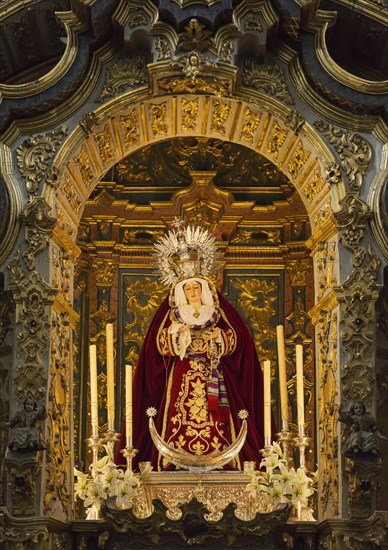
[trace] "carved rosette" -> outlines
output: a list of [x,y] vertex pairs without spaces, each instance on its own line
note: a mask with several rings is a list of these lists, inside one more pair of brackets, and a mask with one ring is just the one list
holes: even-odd
[[52,230],[56,222],[55,218],[50,215],[50,208],[44,198],[40,197],[34,197],[32,201],[27,204],[20,216],[25,223],[25,239],[30,245],[27,251],[23,252],[23,257],[26,263],[27,267],[31,270],[35,269],[36,259],[35,257],[38,252],[43,250],[48,246]]
[[40,274],[34,271],[25,278],[18,286],[13,288],[13,295],[16,306],[17,344],[21,358],[16,368],[15,382],[17,386],[17,390],[21,401],[29,394],[39,400],[46,394],[47,373],[41,355],[46,349],[48,340],[47,329],[50,324],[51,307],[57,291],[47,284],[43,279]]
[[58,146],[66,136],[67,132],[67,127],[63,126],[60,128],[47,133],[31,137],[24,141],[16,150],[17,160],[17,164],[20,172],[26,181],[26,189],[29,194],[36,194],[45,173],[49,166],[49,162],[54,155]]

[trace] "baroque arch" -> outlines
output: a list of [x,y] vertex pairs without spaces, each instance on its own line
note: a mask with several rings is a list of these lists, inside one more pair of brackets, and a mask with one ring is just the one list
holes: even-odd
[[[233,81],[198,82],[199,92],[192,93],[192,82],[186,78],[180,83],[182,94],[166,93],[164,80],[153,80],[155,93],[151,98],[147,90],[131,92],[87,115],[63,144],[54,161],[42,194],[56,219],[50,246],[52,285],[60,290],[54,301],[51,344],[52,358],[49,391],[54,411],[67,407],[70,413],[70,396],[59,389],[65,384],[71,385],[74,355],[68,351],[58,354],[58,350],[64,350],[63,341],[71,342],[71,329],[76,326],[78,315],[73,308],[73,289],[74,261],[80,252],[75,241],[85,204],[95,187],[109,169],[124,158],[146,146],[173,139],[189,137],[214,138],[242,145],[264,156],[289,178],[302,200],[314,233],[308,242],[315,260],[315,277],[318,287],[312,312],[320,349],[317,359],[316,383],[319,387],[318,397],[319,457],[332,454],[334,460],[318,459],[321,471],[320,492],[322,515],[338,513],[338,486],[330,486],[328,481],[341,475],[335,451],[338,437],[336,422],[336,397],[338,393],[338,361],[337,346],[339,317],[338,304],[333,287],[339,281],[338,264],[338,230],[332,212],[340,209],[339,202],[345,195],[345,187],[333,155],[316,130],[296,112],[259,93],[244,94],[244,98],[230,92],[227,98],[217,95],[220,85],[224,91],[233,88]],[[175,195],[175,201],[158,209],[160,219],[167,220],[190,210],[190,205],[201,196],[211,205],[229,202],[229,214],[233,209],[233,199],[212,190],[211,175],[193,174],[195,185]],[[71,461],[66,455],[67,441],[55,443],[46,467],[47,487],[55,488],[61,485],[58,475],[65,475]],[[299,264],[308,261],[297,256],[287,261],[290,285],[305,285],[306,274]],[[117,269],[117,261],[105,264],[104,273],[97,286],[108,288]],[[53,433],[62,429],[58,422],[64,414],[52,415],[49,430]],[[49,510],[57,500],[54,490],[47,490],[45,504]],[[136,211],[131,209],[123,214],[136,221]],[[314,392],[314,368],[311,364],[312,374],[309,391]],[[95,259],[95,268],[105,259],[103,255]],[[69,501],[69,496],[62,495],[62,505]],[[295,323],[294,313],[289,322]],[[329,421],[326,413],[329,404]],[[294,307],[297,315],[298,303]]]

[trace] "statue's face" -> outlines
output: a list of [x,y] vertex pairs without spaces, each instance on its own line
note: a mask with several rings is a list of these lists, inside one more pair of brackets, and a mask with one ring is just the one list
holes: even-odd
[[358,403],[358,402],[354,404],[353,409],[355,414],[358,415],[362,415],[365,411],[364,405],[362,403]]
[[29,412],[34,410],[34,401],[30,399],[26,399],[25,404],[24,402],[24,407],[26,411],[30,411]]
[[189,304],[201,302],[202,287],[201,287],[200,283],[199,283],[195,281],[191,281],[193,282],[186,283],[183,288],[184,292]]

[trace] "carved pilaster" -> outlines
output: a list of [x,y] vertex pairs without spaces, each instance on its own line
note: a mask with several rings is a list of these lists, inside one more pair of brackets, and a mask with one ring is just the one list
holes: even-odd
[[16,304],[17,344],[20,356],[20,360],[16,367],[15,381],[19,396],[22,400],[29,394],[38,399],[45,395],[46,391],[47,374],[41,355],[46,349],[48,340],[47,335],[47,330],[51,320],[50,313],[56,290],[49,286],[37,272],[33,271],[14,288],[14,300]]

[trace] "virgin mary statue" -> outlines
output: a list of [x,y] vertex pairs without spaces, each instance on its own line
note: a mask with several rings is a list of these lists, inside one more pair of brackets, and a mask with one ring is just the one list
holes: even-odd
[[[199,456],[219,453],[232,444],[241,427],[240,410],[248,411],[246,440],[239,454],[225,468],[232,469],[241,469],[243,461],[258,461],[263,445],[263,385],[262,374],[251,334],[243,320],[234,308],[216,289],[211,281],[199,272],[211,269],[211,263],[205,255],[215,254],[211,246],[202,246],[206,253],[194,262],[188,260],[191,248],[201,252],[201,244],[214,242],[204,230],[197,231],[197,239],[191,237],[195,236],[195,228],[182,229],[178,225],[178,231],[165,238],[161,260],[165,282],[172,282],[171,291],[157,311],[146,335],[135,372],[133,384],[134,407],[133,412],[133,446],[138,450],[137,461],[150,461],[156,470],[175,469],[158,451],[151,440],[146,412],[157,408],[155,426],[165,443],[183,453]],[[172,275],[171,258],[178,249],[179,267]],[[166,250],[168,239],[176,244],[169,256]],[[126,437],[123,432],[119,447],[124,447]]]

